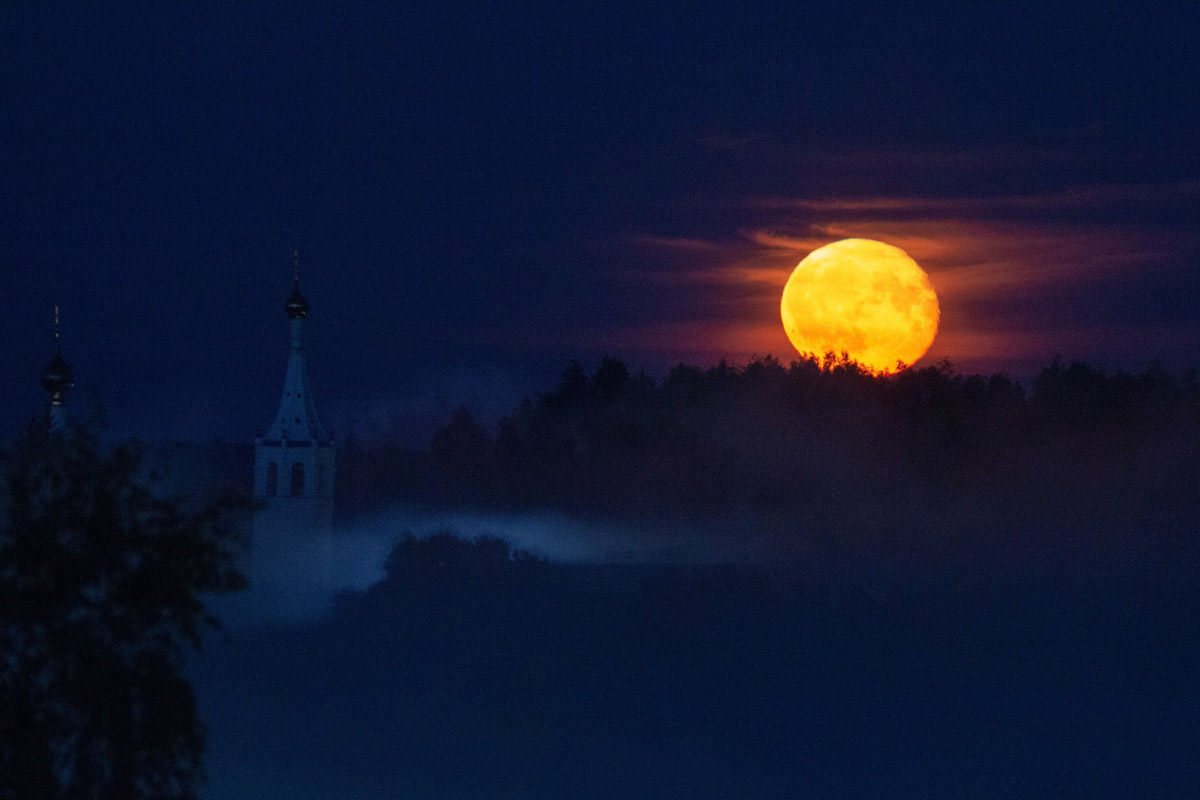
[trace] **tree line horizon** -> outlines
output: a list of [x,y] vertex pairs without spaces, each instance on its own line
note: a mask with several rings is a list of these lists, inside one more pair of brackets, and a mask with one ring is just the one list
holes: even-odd
[[[1200,431],[1200,375],[1194,367],[1173,373],[1154,360],[1141,372],[1108,372],[1086,362],[1055,359],[1024,385],[1005,374],[963,375],[948,361],[889,374],[873,374],[842,353],[783,362],[766,355],[739,367],[722,361],[706,369],[680,363],[660,381],[629,370],[621,360],[605,356],[590,375],[577,360],[570,360],[555,389],[524,398],[490,433],[462,406],[436,431],[427,450],[405,450],[389,440],[368,446],[352,439],[343,444],[338,475],[340,513],[352,516],[398,502],[508,510],[547,508],[604,516],[700,516],[745,505],[783,511],[809,507],[849,486],[867,502],[890,502],[908,494],[923,498],[972,496],[991,502],[1014,496],[1047,505],[1078,490],[1090,495],[1116,483],[1159,497],[1183,475],[1200,474],[1193,442]],[[1170,467],[1177,472],[1164,482],[1149,480]]]

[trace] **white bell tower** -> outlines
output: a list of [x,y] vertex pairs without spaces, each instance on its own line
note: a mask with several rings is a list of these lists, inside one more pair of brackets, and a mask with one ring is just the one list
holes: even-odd
[[252,591],[262,589],[275,595],[282,604],[299,595],[327,591],[331,586],[333,493],[336,445],[318,419],[307,376],[303,346],[304,323],[310,307],[298,288],[298,252],[295,259],[294,287],[284,306],[290,325],[290,349],[279,408],[272,424],[255,442],[254,495],[259,507],[255,513],[252,531],[250,577]]

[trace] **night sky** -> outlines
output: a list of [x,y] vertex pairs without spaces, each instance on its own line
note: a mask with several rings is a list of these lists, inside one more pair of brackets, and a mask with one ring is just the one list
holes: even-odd
[[754,353],[794,357],[778,322],[778,295],[791,268],[812,248],[849,235],[877,238],[904,248],[930,272],[942,302],[942,330],[924,363],[948,357],[964,372],[1003,370],[1025,380],[1058,354],[1112,369],[1140,369],[1157,357],[1173,369],[1196,365],[1200,325],[1200,59],[1195,37],[1200,12],[1193,4],[698,4],[268,3],[9,4],[0,17],[0,430],[7,438],[45,403],[36,375],[52,352],[52,306],[62,306],[64,354],[77,372],[71,408],[81,417],[100,401],[117,436],[249,439],[273,414],[283,375],[293,249],[300,252],[302,288],[310,300],[309,367],[319,410],[340,434],[389,435],[417,445],[460,403],[493,420],[525,394],[550,387],[571,357],[590,368],[608,353],[657,377],[680,359],[706,367],[723,357],[742,364]]

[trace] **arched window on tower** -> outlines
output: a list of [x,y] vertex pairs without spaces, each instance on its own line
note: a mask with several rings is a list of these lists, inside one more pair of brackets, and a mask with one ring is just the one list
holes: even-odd
[[274,462],[270,462],[267,466],[264,491],[266,496],[271,497],[277,496],[278,492],[278,465]]
[[304,493],[305,473],[303,464],[299,463],[294,463],[292,467],[291,476],[291,491],[290,493],[292,497],[302,497]]
[[328,491],[326,465],[318,465],[317,495],[320,497],[327,497],[329,492]]

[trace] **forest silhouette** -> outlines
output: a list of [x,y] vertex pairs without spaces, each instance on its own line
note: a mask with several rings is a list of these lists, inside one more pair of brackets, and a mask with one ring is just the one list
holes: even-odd
[[1004,564],[1055,570],[1152,569],[1196,558],[1190,521],[1200,509],[1193,488],[1200,477],[1200,382],[1194,369],[1177,375],[1154,363],[1139,373],[1110,373],[1085,363],[1054,360],[1025,386],[1005,375],[960,375],[948,361],[889,375],[871,374],[845,356],[828,355],[785,364],[766,356],[739,368],[722,362],[708,369],[678,365],[661,382],[631,371],[620,361],[606,357],[590,376],[577,361],[569,363],[556,389],[522,401],[490,436],[464,407],[436,432],[428,452],[405,451],[387,442],[367,448],[352,441],[344,450],[338,476],[344,513],[350,516],[397,503],[507,511],[550,509],[611,521],[668,519],[703,524],[750,514],[754,524],[777,531],[771,554],[798,560],[867,553],[887,558]]

